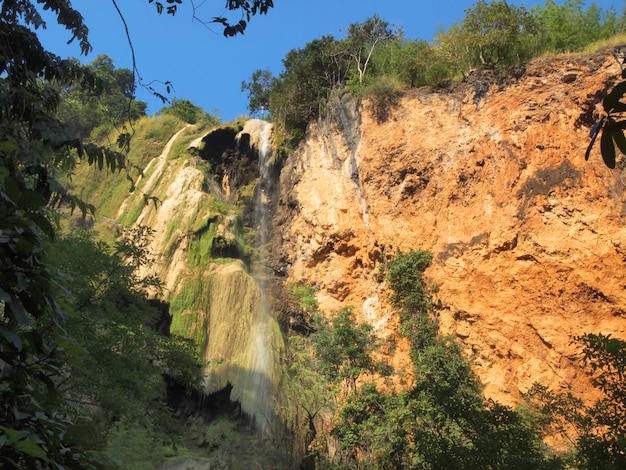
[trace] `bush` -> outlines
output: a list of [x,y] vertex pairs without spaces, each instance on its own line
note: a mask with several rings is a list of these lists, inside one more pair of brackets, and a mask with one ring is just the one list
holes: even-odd
[[384,123],[390,118],[393,108],[397,106],[402,95],[399,85],[393,80],[387,77],[381,77],[367,87],[364,93],[364,97],[369,100],[368,110],[372,115],[375,120],[379,123]]

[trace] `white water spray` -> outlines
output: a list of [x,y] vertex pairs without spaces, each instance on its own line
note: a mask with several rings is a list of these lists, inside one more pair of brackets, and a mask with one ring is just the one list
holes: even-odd
[[272,133],[272,125],[264,121],[258,120],[250,120],[242,132],[248,131],[251,138],[250,143],[258,152],[259,180],[256,193],[254,211],[254,224],[258,234],[258,247],[259,259],[252,273],[259,287],[259,309],[256,323],[253,327],[249,344],[250,349],[249,353],[253,359],[252,366],[253,372],[250,376],[254,381],[250,388],[255,393],[254,402],[255,409],[252,417],[255,425],[260,432],[267,434],[274,423],[272,404],[274,393],[274,382],[272,378],[277,360],[275,356],[274,328],[275,322],[270,313],[266,294],[268,253],[267,247],[270,222],[269,208],[270,172],[270,162],[272,155],[271,137]]
[[242,412],[249,418],[252,426],[262,435],[270,436],[279,422],[274,401],[280,377],[279,351],[282,346],[282,336],[279,328],[269,309],[265,289],[269,275],[266,268],[268,264],[267,247],[270,219],[269,208],[271,159],[272,155],[271,135],[271,124],[258,120],[250,120],[239,135],[249,137],[249,146],[257,151],[259,159],[259,179],[253,211],[250,223],[257,233],[257,248],[258,258],[252,264],[251,274],[240,260],[213,267],[210,277],[210,293],[207,302],[206,326],[208,334],[204,356],[207,365],[205,371],[205,393],[210,394],[224,389],[229,383],[232,387],[230,399],[240,403]]

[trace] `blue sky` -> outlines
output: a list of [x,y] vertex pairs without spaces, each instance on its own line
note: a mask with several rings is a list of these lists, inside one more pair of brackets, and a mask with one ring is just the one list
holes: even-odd
[[[473,5],[475,1],[365,0],[274,0],[275,7],[266,15],[254,17],[243,36],[224,38],[219,24],[206,26],[194,20],[189,0],[184,1],[176,16],[157,14],[153,5],[148,4],[148,0],[117,0],[126,20],[133,44],[140,76],[145,83],[155,81],[154,86],[158,89],[158,82],[170,81],[174,85],[169,98],[186,99],[227,121],[247,113],[247,96],[241,89],[241,82],[248,79],[256,69],[270,69],[275,76],[282,71],[282,60],[289,51],[303,47],[306,43],[329,34],[341,39],[350,24],[363,21],[376,14],[392,25],[400,27],[407,38],[432,40],[440,28],[446,28],[464,17],[464,11]],[[77,46],[65,44],[69,38],[66,31],[58,27],[52,18],[48,19],[48,28],[42,35],[45,46],[62,57],[78,57],[84,62],[92,61],[98,54],[106,54],[113,58],[117,68],[132,68],[131,54],[123,25],[111,0],[73,0],[72,5],[82,13],[89,28],[93,51],[88,57],[81,57]],[[224,15],[224,0],[196,0],[196,5],[203,5],[196,14],[209,21],[212,17]],[[136,97],[148,102],[148,113],[154,113],[163,106],[160,101],[139,90]],[[623,7],[624,1],[600,1],[595,2],[605,10],[612,6],[619,12]],[[518,5],[523,4],[528,8],[543,1],[512,2]]]

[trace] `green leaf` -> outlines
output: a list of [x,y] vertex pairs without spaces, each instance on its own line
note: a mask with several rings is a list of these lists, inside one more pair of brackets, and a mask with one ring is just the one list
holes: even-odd
[[9,308],[12,312],[14,317],[20,325],[27,325],[29,322],[28,315],[26,311],[19,300],[14,298],[12,301],[6,303],[5,306]]
[[0,152],[11,152],[18,149],[18,147],[16,143],[11,141],[4,141],[0,142]]
[[41,195],[34,191],[27,190],[21,192],[19,202],[20,208],[27,210],[37,210],[45,205],[46,203],[44,199]]
[[31,441],[27,440],[22,440],[15,443],[15,449],[28,455],[32,457],[41,459],[48,462],[49,460],[46,454],[41,447],[37,444]]
[[19,335],[11,329],[7,327],[4,323],[0,323],[0,334],[8,341],[15,346],[18,351],[22,351],[23,344],[21,339]]
[[616,164],[616,154],[611,131],[605,127],[604,131],[602,132],[601,143],[601,152],[605,165],[609,168],[614,169]]
[[31,219],[36,223],[40,230],[46,234],[50,239],[55,239],[55,234],[54,229],[52,225],[48,219],[43,215],[39,213],[35,213],[31,215]]

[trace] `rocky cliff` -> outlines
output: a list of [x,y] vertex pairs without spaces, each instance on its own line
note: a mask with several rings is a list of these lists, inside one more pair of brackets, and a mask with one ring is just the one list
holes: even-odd
[[[572,55],[540,59],[514,71],[474,73],[454,87],[441,90],[421,89],[406,93],[387,121],[379,124],[368,111],[368,104],[345,98],[337,102],[327,116],[310,125],[305,141],[285,162],[273,203],[273,269],[290,280],[316,285],[321,308],[328,312],[349,304],[383,336],[394,336],[396,321],[378,273],[379,266],[398,250],[425,249],[433,253],[433,264],[425,273],[435,292],[442,331],[456,336],[485,388],[485,396],[514,405],[534,382],[589,397],[590,379],[580,367],[578,347],[571,341],[577,334],[603,332],[626,340],[626,283],[624,279],[626,251],[626,200],[623,165],[612,171],[604,167],[597,148],[588,163],[583,159],[590,131],[605,92],[615,83],[620,71],[611,49],[588,56]],[[404,362],[399,347],[393,364],[400,368]]]

